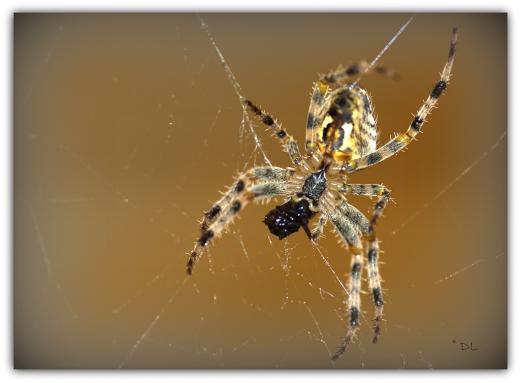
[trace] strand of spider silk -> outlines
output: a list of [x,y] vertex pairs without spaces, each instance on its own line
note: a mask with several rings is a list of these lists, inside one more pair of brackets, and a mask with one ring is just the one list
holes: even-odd
[[181,291],[186,284],[187,280],[191,278],[187,274],[184,279],[180,285],[175,289],[168,299],[162,306],[152,320],[134,343],[123,359],[119,364],[117,368],[122,369],[133,356],[142,343],[143,343],[151,332],[155,327],[158,322],[164,314],[166,310],[171,304]]
[[417,210],[396,228],[391,234],[395,235],[418,216],[424,212],[428,207],[443,195],[453,186],[472,170],[476,165],[486,158],[489,154],[495,150],[505,137],[507,132],[505,130],[493,145],[486,150],[476,159],[461,172],[450,182],[446,185],[435,195],[420,208]]
[[[242,94],[242,90],[239,83],[228,64],[210,32],[209,28],[202,18],[199,17],[201,29],[205,31],[220,60],[233,87],[234,91],[239,99],[241,105],[244,113],[245,113],[247,117],[247,112],[244,102],[246,99]],[[247,118],[247,122],[255,143],[256,148],[258,148],[262,154],[265,162],[271,167],[273,166],[262,148],[262,144],[260,139],[257,135],[253,127],[251,122],[248,117]]]
[[[373,67],[379,60],[389,47],[391,46],[407,27],[411,22],[415,16],[413,15],[406,21],[397,32],[388,42],[384,47],[378,54],[370,63],[361,74],[362,75],[364,74],[373,68]],[[355,86],[359,83],[360,79],[358,79],[349,86],[349,88],[351,88]]]

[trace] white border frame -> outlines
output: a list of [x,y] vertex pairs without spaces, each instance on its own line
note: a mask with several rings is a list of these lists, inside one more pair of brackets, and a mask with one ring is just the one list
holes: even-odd
[[37,1],[23,1],[5,0],[0,3],[1,52],[0,57],[0,209],[4,214],[0,215],[1,274],[0,343],[0,378],[2,382],[22,381],[57,382],[104,380],[129,383],[139,380],[158,381],[184,380],[221,382],[275,380],[309,382],[325,378],[332,381],[379,379],[392,382],[425,381],[434,381],[445,378],[455,378],[473,383],[500,379],[507,382],[520,380],[518,344],[518,331],[515,325],[518,321],[519,302],[518,297],[520,280],[518,276],[518,236],[512,235],[512,228],[518,227],[519,205],[515,197],[519,195],[519,176],[518,169],[520,150],[511,150],[511,148],[520,148],[518,129],[518,108],[512,108],[518,98],[519,78],[514,70],[508,69],[508,218],[508,274],[509,280],[508,303],[508,370],[485,371],[471,370],[404,371],[400,370],[369,371],[327,370],[320,371],[304,370],[245,370],[189,371],[185,370],[151,371],[98,371],[79,370],[75,371],[43,370],[33,371],[13,370],[12,273],[13,230],[12,183],[12,151],[13,107],[12,103],[13,81],[13,12],[57,12],[61,11],[80,12],[84,11],[117,12],[123,11],[138,12],[162,11],[167,12],[225,12],[234,11],[249,12],[260,11],[283,12],[328,12],[332,11],[353,12],[432,12],[508,12],[508,68],[516,68],[519,62],[518,55],[519,28],[518,24],[519,2],[502,0],[495,1],[441,0],[418,3],[404,0],[394,0],[390,3],[386,0],[357,3],[335,0],[299,0],[296,7],[286,0],[266,0],[246,3],[235,0],[220,0],[217,5],[209,1],[197,0],[166,1],[155,0],[129,5],[129,1],[95,0],[71,4],[64,0],[48,2],[44,5]]

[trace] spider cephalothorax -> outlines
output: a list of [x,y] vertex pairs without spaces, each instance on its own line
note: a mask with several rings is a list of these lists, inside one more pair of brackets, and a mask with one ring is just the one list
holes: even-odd
[[[376,142],[378,132],[371,102],[367,93],[352,77],[371,71],[392,75],[392,72],[380,66],[373,66],[363,62],[344,68],[340,68],[324,76],[314,84],[307,121],[306,134],[306,157],[301,156],[297,143],[276,121],[273,117],[249,100],[243,99],[244,105],[263,123],[271,129],[291,158],[294,168],[283,168],[271,166],[254,167],[241,174],[226,194],[205,213],[201,225],[201,233],[188,259],[187,272],[191,274],[194,266],[212,240],[222,234],[236,215],[250,202],[282,197],[286,201],[268,212],[264,220],[271,233],[282,239],[296,232],[302,227],[309,238],[316,241],[322,233],[325,225],[329,220],[351,256],[351,270],[348,286],[347,309],[349,320],[345,338],[339,349],[331,358],[336,359],[344,352],[354,337],[359,326],[360,310],[361,275],[365,261],[369,288],[375,309],[373,343],[377,341],[379,335],[384,303],[379,270],[379,243],[376,236],[375,227],[390,198],[390,192],[385,186],[378,184],[348,184],[347,175],[381,162],[403,149],[419,134],[424,121],[446,89],[450,76],[454,60],[457,32],[454,28],[451,40],[448,58],[438,81],[404,133],[399,134],[377,149]],[[349,195],[360,195],[378,198],[370,219],[347,201]],[[314,216],[320,217],[312,231],[308,226]]]

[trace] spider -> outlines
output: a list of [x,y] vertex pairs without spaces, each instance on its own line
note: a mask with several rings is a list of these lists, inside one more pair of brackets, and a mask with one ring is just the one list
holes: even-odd
[[[294,167],[285,168],[270,166],[254,167],[239,175],[230,189],[204,214],[201,224],[201,232],[187,261],[187,272],[191,275],[194,267],[212,240],[221,235],[237,215],[251,201],[263,201],[278,197],[284,198],[285,202],[269,211],[263,221],[272,234],[282,239],[298,231],[301,227],[311,241],[315,241],[322,235],[326,223],[330,222],[351,256],[347,303],[348,316],[346,334],[338,350],[332,357],[334,361],[343,354],[356,335],[360,322],[360,310],[361,276],[365,257],[369,288],[375,310],[372,342],[376,343],[380,334],[384,303],[379,270],[379,244],[376,236],[375,227],[390,199],[390,191],[382,184],[348,184],[348,175],[379,163],[404,149],[420,132],[425,119],[435,106],[447,87],[454,61],[457,38],[457,28],[453,28],[448,58],[438,81],[404,133],[399,134],[382,146],[376,147],[378,131],[369,94],[352,79],[369,71],[393,74],[380,65],[372,68],[365,62],[339,68],[319,78],[313,85],[306,129],[306,156],[302,156],[295,140],[271,115],[248,99],[241,99],[247,110],[267,126],[278,139],[289,156]],[[348,202],[347,195],[378,197],[370,219]],[[319,217],[312,230],[308,227],[315,216]]]

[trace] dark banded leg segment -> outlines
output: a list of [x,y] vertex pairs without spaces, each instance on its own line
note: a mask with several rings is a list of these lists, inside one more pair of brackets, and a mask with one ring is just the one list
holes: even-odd
[[283,129],[279,123],[270,115],[264,110],[249,100],[245,99],[243,102],[249,111],[253,113],[263,124],[270,128],[273,134],[278,138],[286,152],[288,153],[291,160],[296,166],[306,168],[308,171],[309,167],[302,157],[295,139]]
[[345,217],[337,213],[333,213],[330,218],[340,236],[345,244],[348,248],[351,254],[351,270],[349,279],[347,303],[348,323],[346,334],[341,343],[336,353],[332,356],[332,360],[337,360],[344,353],[355,338],[360,322],[360,309],[361,301],[360,297],[361,291],[361,275],[363,267],[363,258],[362,243],[355,229]]
[[294,175],[294,171],[278,167],[263,166],[261,167],[251,168],[239,176],[233,186],[207,211],[204,214],[201,225],[201,231],[203,232],[215,221],[216,221],[225,209],[237,195],[240,195],[251,184],[257,182],[286,182],[293,173]]
[[316,81],[313,86],[307,119],[305,145],[306,151],[311,159],[312,158],[316,161],[320,161],[320,156],[313,158],[313,154],[315,153],[317,147],[316,136],[316,132],[323,120],[327,111],[327,106],[325,102],[325,97],[330,88],[324,81]]
[[373,343],[376,343],[381,331],[380,324],[382,319],[384,303],[379,270],[379,243],[375,231],[375,227],[385,208],[390,200],[390,192],[384,185],[376,184],[350,184],[346,183],[338,184],[334,184],[338,191],[348,194],[361,195],[372,197],[379,197],[375,205],[373,214],[368,224],[367,230],[361,231],[365,234],[367,242],[367,270],[369,286],[375,308],[374,323],[374,332]]
[[372,295],[373,301],[375,307],[374,324],[374,330],[373,343],[377,343],[381,330],[381,325],[384,303],[381,285],[381,279],[379,271],[379,242],[376,236],[375,227],[390,199],[390,192],[384,186],[378,200],[374,208],[374,212],[370,221],[367,237],[368,244],[367,253],[367,271],[370,291]]
[[376,196],[380,196],[388,190],[384,185],[378,184],[356,184],[342,183],[332,182],[339,192],[349,194],[372,197]]
[[362,249],[352,247],[350,248],[351,256],[351,269],[349,283],[348,310],[348,325],[347,332],[341,344],[336,352],[332,357],[332,361],[339,359],[353,341],[356,335],[360,322],[360,307],[361,301],[360,297],[361,289],[361,274],[363,266],[363,256]]
[[368,72],[369,63],[365,61],[361,61],[350,65],[346,67],[340,66],[335,70],[324,75],[319,79],[322,81],[333,87],[338,87],[352,81],[354,77],[372,72],[388,77],[396,81],[400,76],[393,70],[385,66],[379,64],[373,67]]
[[251,169],[239,176],[237,180],[234,184],[213,207],[208,210],[204,215],[201,225],[201,233],[191,253],[187,263],[187,273],[191,275],[194,265],[199,261],[205,250],[212,240],[220,235],[232,222],[235,216],[252,200],[266,199],[295,192],[297,186],[292,187],[292,184],[287,184],[287,180],[294,172],[293,170],[273,167],[258,167]]
[[387,143],[376,150],[362,157],[331,167],[330,173],[351,173],[369,167],[385,160],[403,149],[421,132],[421,128],[426,118],[437,104],[440,97],[446,90],[451,74],[455,56],[457,37],[457,29],[454,27],[452,35],[449,52],[448,59],[444,67],[439,80],[434,86],[427,99],[421,107],[409,126],[406,132],[398,135]]

